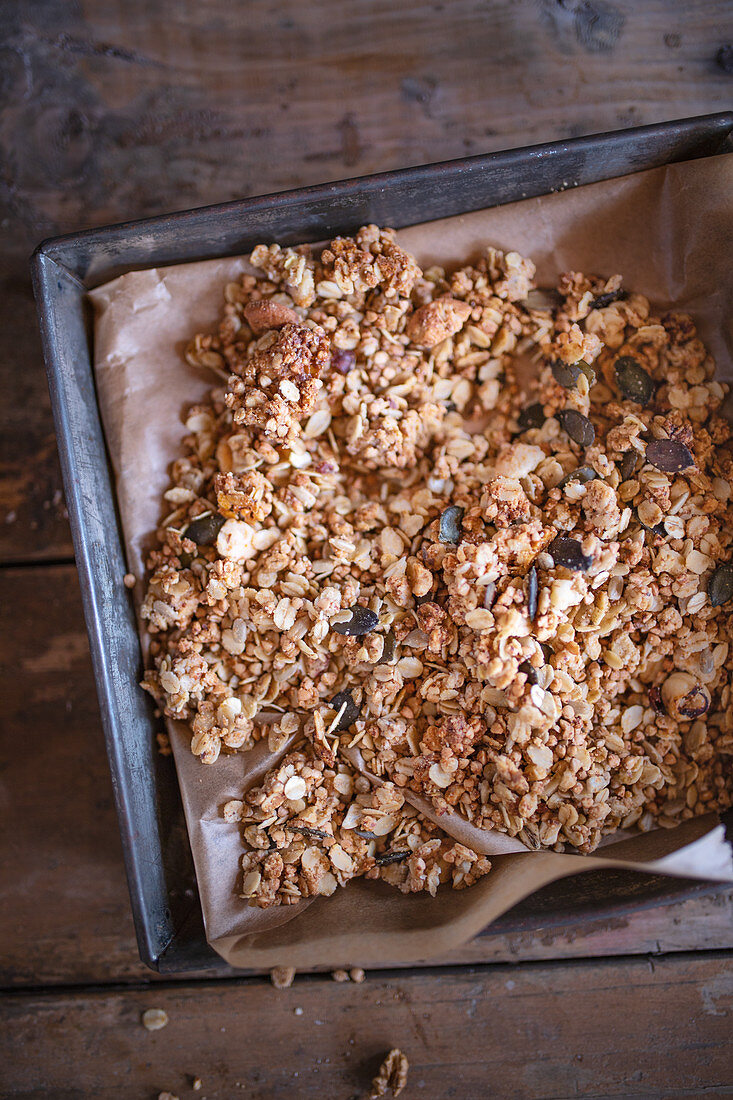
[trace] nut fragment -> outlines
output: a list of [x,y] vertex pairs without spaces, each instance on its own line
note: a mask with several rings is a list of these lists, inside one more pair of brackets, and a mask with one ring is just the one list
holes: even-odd
[[403,1052],[397,1048],[390,1050],[384,1059],[377,1075],[373,1081],[369,1100],[378,1100],[390,1091],[393,1097],[397,1097],[402,1091],[406,1085],[408,1076],[409,1063]]

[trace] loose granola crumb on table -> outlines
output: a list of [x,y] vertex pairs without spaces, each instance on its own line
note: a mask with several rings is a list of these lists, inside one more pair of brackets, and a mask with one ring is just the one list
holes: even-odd
[[[205,765],[264,740],[279,760],[258,785],[223,807],[224,819],[241,825],[245,844],[239,893],[252,906],[286,905],[335,891],[356,876],[383,880],[406,892],[468,887],[491,870],[489,862],[418,812],[410,799],[422,795],[439,817],[450,811],[479,828],[518,837],[527,848],[590,851],[618,828],[665,826],[731,806],[733,546],[733,447],[712,360],[687,314],[656,313],[643,295],[622,289],[622,280],[565,272],[552,293],[533,291],[534,264],[517,253],[489,249],[474,263],[449,272],[435,266],[423,272],[388,230],[368,226],[315,254],[309,249],[258,245],[251,260],[263,273],[228,284],[218,333],[196,335],[186,355],[222,380],[186,417],[185,453],[174,462],[156,549],[150,554],[143,616],[151,636],[152,665],[143,682],[169,717],[191,722],[193,751]],[[522,363],[534,361],[537,379],[527,387]]]

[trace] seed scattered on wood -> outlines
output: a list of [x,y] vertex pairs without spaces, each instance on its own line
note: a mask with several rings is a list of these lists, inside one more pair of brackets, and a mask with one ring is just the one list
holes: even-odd
[[724,564],[717,567],[709,579],[707,591],[711,606],[718,607],[730,600],[733,596],[733,564]]
[[338,722],[331,732],[341,732],[350,728],[360,715],[360,709],[354,701],[350,691],[345,690],[336,694],[330,702],[330,706],[338,712],[344,707]]
[[460,541],[461,535],[461,523],[466,509],[456,505],[452,505],[445,509],[440,515],[439,530],[439,539],[440,543],[457,545]]
[[537,613],[539,587],[537,570],[535,566],[532,566],[527,575],[527,610],[530,621],[533,622]]
[[592,558],[584,554],[580,542],[569,537],[557,535],[547,548],[547,552],[551,555],[556,566],[561,566],[572,571],[583,571],[589,568],[592,563]]
[[646,453],[647,461],[664,472],[671,473],[679,472],[694,465],[694,458],[687,446],[677,440],[663,439],[654,441],[647,446]]
[[521,411],[518,417],[518,424],[521,430],[537,429],[542,427],[546,419],[542,403],[533,403]]
[[595,439],[595,431],[591,422],[587,417],[573,409],[560,410],[555,414],[561,429],[565,431],[571,439],[584,448],[590,447]]
[[621,356],[616,361],[614,369],[616,381],[623,397],[644,406],[652,400],[656,387],[653,379],[633,356]]
[[349,620],[332,624],[333,630],[339,634],[349,636],[362,636],[367,634],[378,625],[378,615],[370,609],[355,604],[350,610],[351,616]]
[[225,517],[216,512],[193,520],[183,532],[183,537],[189,539],[199,546],[207,546],[213,544],[225,522]]

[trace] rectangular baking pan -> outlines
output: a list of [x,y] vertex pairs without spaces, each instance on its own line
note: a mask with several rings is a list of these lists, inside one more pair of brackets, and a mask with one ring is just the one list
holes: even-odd
[[[92,318],[85,292],[129,270],[247,252],[258,242],[276,241],[282,244],[321,240],[371,222],[398,227],[485,208],[681,161],[733,151],[733,113],[723,113],[546,144],[305,188],[76,233],[42,242],[32,258],[32,273],[72,533],[125,858],[133,915],[142,960],[162,973],[202,968],[229,969],[206,943],[193,866],[172,759],[156,752],[157,724],[149,698],[137,686],[142,673],[140,648],[131,600],[121,582],[126,564],[93,377]],[[622,872],[591,872],[538,892],[493,924],[488,934],[597,918],[705,890],[705,885]]]

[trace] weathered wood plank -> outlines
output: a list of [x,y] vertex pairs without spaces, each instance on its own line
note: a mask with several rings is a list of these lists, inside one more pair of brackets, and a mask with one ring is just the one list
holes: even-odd
[[[137,980],[154,977],[137,958],[108,769],[99,720],[74,566],[0,570],[0,675],[6,691],[0,733],[3,798],[0,802],[0,830],[4,839],[0,895],[0,925],[5,929],[0,960],[0,984],[7,986]],[[721,890],[677,904],[651,909],[628,916],[520,934],[485,935],[437,962],[500,962],[733,947],[733,891]]]
[[723,0],[582,3],[527,0],[453,0],[449,6],[424,0],[371,0],[252,3],[245,12],[224,0],[181,0],[174,6],[137,0],[70,6],[63,0],[5,0],[1,35],[4,105],[0,123],[0,159],[4,164],[0,222],[4,283],[0,306],[4,337],[1,380],[9,423],[0,479],[0,560],[55,559],[72,553],[60,496],[60,478],[27,278],[27,256],[42,236],[331,179],[729,108],[733,65],[723,49],[733,38],[729,5]]
[[[362,985],[336,984],[325,978],[298,979],[289,990],[278,992],[260,979],[118,992],[7,996],[0,1007],[4,1096],[37,1100],[155,1096],[162,1090],[189,1097],[194,1077],[200,1077],[207,1100],[241,1096],[253,1100],[363,1097],[383,1055],[394,1045],[402,1049],[411,1063],[405,1097],[456,1098],[638,1097],[653,1098],[732,1094],[733,960],[730,955],[668,957],[653,963],[640,959],[513,967],[486,967],[441,973],[396,973],[372,978]],[[140,1014],[150,1007],[164,1008],[170,1018],[166,1028],[150,1033],[141,1028]]]

